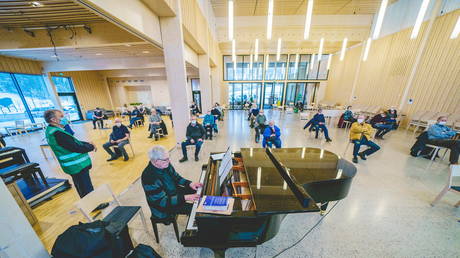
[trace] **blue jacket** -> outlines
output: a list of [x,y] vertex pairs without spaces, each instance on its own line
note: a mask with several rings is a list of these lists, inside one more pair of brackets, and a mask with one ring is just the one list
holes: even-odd
[[[268,140],[270,138],[271,134],[273,134],[272,130],[270,126],[267,126],[265,129],[263,134],[264,138],[264,139]],[[279,139],[281,134],[280,131],[279,127],[278,127],[275,125],[274,127],[276,138]]]
[[449,139],[456,135],[456,132],[452,129],[444,125],[436,124],[434,124],[430,126],[427,132],[428,132],[428,139],[432,140],[443,139]]
[[207,113],[204,117],[203,124],[204,125],[208,124],[213,125],[215,124],[215,117],[212,115],[208,115]]

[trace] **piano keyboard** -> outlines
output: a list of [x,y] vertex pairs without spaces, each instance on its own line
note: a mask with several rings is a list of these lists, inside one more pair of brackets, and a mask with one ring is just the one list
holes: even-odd
[[[195,219],[196,211],[197,208],[200,201],[199,199],[197,202],[196,200],[193,204],[192,210],[189,217],[186,229],[189,230],[197,230],[197,227]],[[207,170],[203,170],[200,176],[200,178],[199,182],[203,184],[204,182],[206,171]],[[197,194],[201,196],[202,188],[202,187],[197,190]]]

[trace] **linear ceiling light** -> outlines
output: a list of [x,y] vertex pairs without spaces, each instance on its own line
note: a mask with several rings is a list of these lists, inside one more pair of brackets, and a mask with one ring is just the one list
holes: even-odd
[[460,15],[458,18],[455,26],[450,37],[450,39],[455,39],[459,36],[460,32]]
[[232,61],[235,62],[236,60],[236,50],[235,41],[233,38],[232,43]]
[[415,23],[410,37],[411,39],[415,39],[416,38],[418,34],[422,23],[429,4],[430,0],[423,0],[423,1],[420,7]]
[[234,14],[233,16],[234,8],[234,4],[233,0],[228,0],[228,38],[229,40],[233,40],[234,26]]
[[313,54],[311,59],[310,70],[313,70],[313,68],[315,61],[315,54]]
[[258,59],[258,57],[259,53],[258,55],[259,45],[259,40],[257,39],[255,39],[255,52],[254,61],[257,61]]
[[267,39],[270,40],[272,36],[272,30],[273,16],[274,0],[269,0],[268,8],[267,25]]
[[269,64],[269,54],[267,54],[266,57],[266,65],[265,69],[268,70]]
[[377,39],[380,33],[382,26],[385,13],[388,2],[388,0],[382,0],[376,22],[373,33],[373,39]]
[[279,61],[280,59],[281,45],[282,39],[280,38],[278,38],[277,47],[277,51],[276,60]]
[[340,61],[343,61],[344,59],[345,53],[347,48],[347,44],[348,38],[344,38],[341,51],[340,57]]
[[233,61],[233,67],[234,71],[233,69],[234,73],[235,75],[236,73],[236,65],[237,67],[236,61]]
[[329,54],[328,58],[327,69],[328,71],[330,68],[332,56],[332,54]]
[[366,61],[368,57],[369,52],[371,44],[372,38],[369,37],[366,43],[365,50],[363,57],[363,61]]
[[318,56],[318,60],[321,60],[322,56],[323,49],[324,43],[324,38],[321,38],[320,43]]
[[307,6],[307,10],[305,22],[304,34],[304,38],[305,40],[309,38],[310,31],[311,25],[312,16],[313,8],[313,0],[308,0]]
[[295,61],[295,68],[294,69],[296,73],[298,69],[299,59],[299,54],[296,54]]

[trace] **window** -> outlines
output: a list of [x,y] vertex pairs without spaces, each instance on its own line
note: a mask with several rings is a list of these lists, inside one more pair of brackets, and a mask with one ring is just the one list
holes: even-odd
[[11,74],[7,73],[0,73],[0,95],[1,93],[0,102],[0,126],[2,129],[6,127],[15,127],[15,121],[26,121],[26,123],[30,123],[30,119],[25,107],[23,103],[23,100],[15,84]]
[[32,115],[35,122],[44,122],[43,115],[44,111],[51,109],[55,107],[51,99],[51,96],[46,85],[45,84],[41,75],[17,74],[13,74],[16,79],[19,87],[25,99],[27,105]]
[[70,121],[82,120],[81,110],[79,106],[77,98],[74,87],[72,81],[70,77],[63,77],[53,76],[52,79],[53,83],[55,86],[58,93],[59,99],[63,108],[65,114]]

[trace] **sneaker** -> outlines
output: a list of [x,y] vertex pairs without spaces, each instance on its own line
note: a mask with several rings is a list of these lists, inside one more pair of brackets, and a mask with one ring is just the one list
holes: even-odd
[[333,141],[329,138],[325,140],[327,141],[325,142],[331,142]]
[[195,156],[195,161],[199,161],[199,160],[198,156]]
[[187,157],[186,157],[184,157],[178,161],[181,163],[189,160],[188,159]]
[[359,152],[361,153],[358,153],[358,156],[363,160],[367,160],[366,156],[363,152]]
[[146,138],[152,138],[154,136],[150,135]]
[[126,155],[123,160],[124,161],[128,161],[129,159],[128,155],[127,157]]
[[358,162],[358,158],[357,157],[353,157],[352,162],[357,164]]
[[107,160],[108,162],[111,161],[118,159],[118,157],[116,156],[112,156],[108,159]]
[[96,208],[91,211],[94,212],[99,210],[102,210],[109,206],[109,203],[108,202],[104,202],[104,203],[99,204]]

